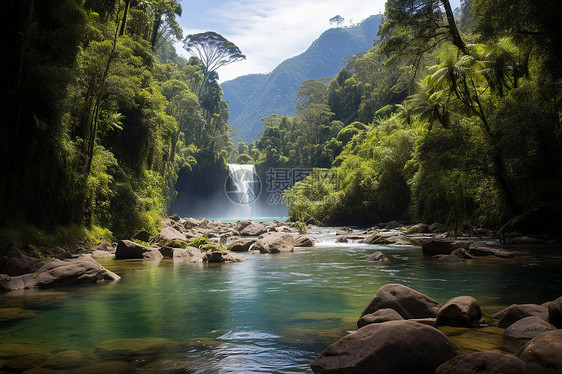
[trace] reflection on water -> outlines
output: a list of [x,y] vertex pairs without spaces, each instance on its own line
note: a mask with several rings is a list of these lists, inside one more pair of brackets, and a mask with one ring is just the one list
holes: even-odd
[[[173,349],[153,347],[152,355],[130,353],[117,359],[157,372],[175,368],[192,372],[305,372],[315,356],[329,344],[353,329],[362,310],[380,286],[387,283],[402,283],[443,302],[454,296],[469,295],[476,297],[481,304],[494,307],[514,303],[540,303],[557,298],[562,287],[561,261],[557,256],[543,261],[535,259],[479,259],[466,266],[439,263],[422,258],[420,248],[320,242],[317,247],[297,249],[294,253],[270,255],[248,254],[249,261],[230,265],[213,264],[209,265],[175,263],[170,260],[152,263],[139,260],[123,261],[99,259],[103,265],[122,276],[119,282],[64,288],[54,291],[28,291],[0,296],[0,305],[25,311],[39,311],[25,318],[1,322],[0,337],[2,341],[18,339],[47,344],[55,351],[70,350],[88,352],[93,362],[115,360],[109,351],[100,349],[100,344],[110,339],[154,337],[167,339],[174,343]],[[376,250],[381,250],[390,258],[390,262],[380,264],[364,262],[365,257]],[[315,236],[319,241],[328,236],[322,230]]]

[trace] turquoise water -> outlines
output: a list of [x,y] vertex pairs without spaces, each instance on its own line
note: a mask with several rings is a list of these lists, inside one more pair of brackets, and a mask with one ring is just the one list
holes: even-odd
[[[0,296],[0,305],[17,305],[38,311],[34,318],[0,323],[0,337],[2,341],[18,339],[49,344],[57,350],[90,350],[106,340],[120,338],[160,337],[181,343],[191,339],[209,338],[214,348],[179,348],[173,356],[189,363],[189,372],[199,373],[264,372],[307,372],[311,361],[328,345],[354,328],[355,321],[378,288],[387,283],[401,283],[416,289],[442,302],[459,295],[474,295],[483,306],[504,306],[513,303],[542,303],[562,295],[562,260],[558,257],[507,259],[481,259],[466,265],[441,264],[421,257],[421,248],[322,242],[313,248],[298,248],[292,253],[270,255],[246,254],[248,261],[236,264],[189,264],[163,260],[158,263],[136,260],[99,259],[100,263],[123,277],[120,281],[43,291],[32,290]],[[376,250],[382,250],[392,261],[381,264],[365,262],[365,257]],[[325,231],[316,234],[317,241],[327,237]]]

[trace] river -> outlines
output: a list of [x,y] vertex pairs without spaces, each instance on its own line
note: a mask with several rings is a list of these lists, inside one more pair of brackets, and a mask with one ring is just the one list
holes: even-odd
[[[541,303],[562,296],[562,261],[559,255],[514,259],[481,258],[469,264],[444,264],[423,257],[419,247],[356,244],[352,243],[338,244],[332,241],[336,228],[325,228],[309,232],[318,244],[312,248],[297,248],[294,253],[272,254],[245,254],[249,261],[235,264],[187,264],[165,259],[158,263],[136,260],[98,259],[102,265],[122,276],[120,281],[51,290],[30,290],[0,296],[2,306],[24,306],[24,310],[38,311],[30,318],[0,323],[0,337],[1,341],[22,340],[47,344],[59,351],[69,349],[88,352],[108,339],[154,337],[165,338],[179,343],[197,340],[208,343],[174,351],[174,361],[186,361],[186,369],[173,372],[210,373],[308,372],[311,361],[328,345],[354,328],[360,314],[378,288],[387,283],[400,283],[413,288],[443,303],[454,296],[465,295],[475,296],[485,311],[494,311],[513,303]],[[366,263],[365,258],[376,250],[382,250],[391,260],[386,263]],[[150,358],[136,359],[134,365],[139,368],[150,362]]]

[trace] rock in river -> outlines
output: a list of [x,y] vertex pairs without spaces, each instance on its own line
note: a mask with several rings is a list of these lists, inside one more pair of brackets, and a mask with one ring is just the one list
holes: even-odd
[[544,332],[549,331],[557,329],[549,323],[540,318],[536,316],[530,316],[519,320],[508,327],[505,331],[505,335],[513,338],[520,339],[531,339],[535,337]]
[[102,280],[117,280],[121,278],[114,273],[106,269],[89,256],[85,255],[75,259],[60,261],[49,261],[34,273],[27,274],[15,277],[8,277],[4,275],[0,275],[0,288],[7,290],[12,290],[37,287],[42,288],[46,288],[70,285],[75,284],[90,283]]
[[293,235],[285,233],[267,233],[253,245],[252,249],[258,250],[262,253],[268,253],[291,252],[294,250],[295,244],[295,239]]
[[529,373],[552,374],[562,372],[562,330],[555,330],[542,333],[534,338],[525,345],[518,354],[521,359],[526,362],[529,369]]
[[548,319],[550,323],[558,328],[562,328],[562,297],[560,297],[548,304]]
[[398,284],[386,284],[378,290],[369,304],[362,313],[362,316],[368,314],[372,313],[380,309],[389,308],[394,310],[400,314],[404,319],[411,319],[432,318],[436,316],[441,306],[438,302],[419,292],[408,287]]
[[468,296],[459,296],[450,300],[440,308],[437,314],[437,321],[438,325],[457,326],[464,326],[468,327],[476,325],[482,316],[482,313],[479,304],[475,298]]
[[364,373],[391,374],[404,373],[433,374],[440,365],[457,355],[457,349],[452,341],[435,328],[411,321],[391,321],[382,323],[370,324],[338,340],[321,353],[311,365],[315,373]]
[[548,309],[546,306],[534,304],[513,304],[508,307],[501,310],[493,315],[492,318],[497,322],[499,327],[505,328],[511,325],[521,319],[531,316],[536,316],[548,322]]
[[357,327],[360,328],[369,324],[386,322],[396,320],[403,320],[402,316],[395,311],[396,310],[385,308],[387,309],[380,309],[373,313],[367,314],[362,316],[357,322]]
[[527,366],[525,362],[515,356],[496,352],[476,352],[468,354],[457,356],[443,364],[436,370],[435,374],[472,374],[476,373],[481,374],[523,374],[527,373]]
[[163,256],[158,249],[152,248],[147,248],[137,243],[127,240],[122,240],[118,242],[115,254],[115,259],[149,259],[158,260],[163,258]]

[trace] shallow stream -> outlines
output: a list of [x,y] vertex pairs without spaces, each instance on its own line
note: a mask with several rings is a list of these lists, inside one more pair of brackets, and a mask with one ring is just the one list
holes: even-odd
[[[47,346],[48,355],[67,350],[79,351],[89,364],[111,361],[124,361],[140,372],[230,373],[276,372],[285,373],[310,371],[309,364],[329,344],[353,329],[360,314],[378,288],[387,283],[400,283],[413,288],[443,303],[454,296],[467,295],[475,297],[486,312],[491,313],[513,303],[541,303],[562,296],[562,258],[557,255],[525,257],[514,259],[482,258],[467,264],[446,264],[423,258],[420,247],[408,247],[346,243],[335,244],[335,228],[308,233],[318,242],[314,248],[296,248],[294,253],[267,255],[245,253],[248,261],[236,264],[190,264],[165,260],[159,261],[98,259],[99,263],[123,277],[120,281],[51,290],[31,290],[0,295],[0,322],[7,310],[20,315],[21,319],[5,319],[0,324],[0,364],[10,343],[24,344],[19,340]],[[458,340],[465,350],[480,349],[511,350],[503,343],[500,329],[490,328]],[[145,337],[170,339],[175,345],[152,346],[143,339],[144,351],[134,353],[134,340],[100,344],[112,339]],[[366,263],[366,256],[380,249],[391,261],[386,263]],[[466,329],[450,329],[447,333],[458,337],[466,333]],[[120,351],[119,343],[126,346]]]

